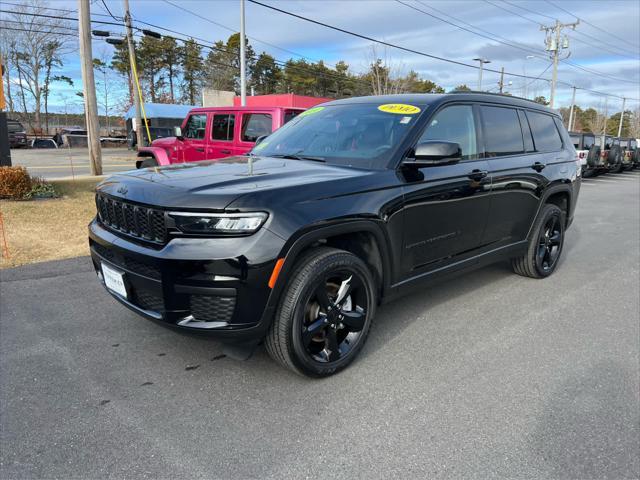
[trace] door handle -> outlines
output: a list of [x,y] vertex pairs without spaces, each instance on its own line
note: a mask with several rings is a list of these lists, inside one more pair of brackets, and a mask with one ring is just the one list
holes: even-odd
[[195,150],[199,152],[203,152],[205,151],[204,148],[196,147]]
[[531,168],[537,171],[537,172],[541,172],[545,167],[546,169],[546,164],[544,164],[540,162],[535,162],[532,166],[531,164]]
[[484,178],[488,175],[488,171],[476,169],[473,170],[467,175],[469,179],[476,180],[480,180]]
[[229,154],[232,152],[229,150],[221,150],[220,152],[223,154]]

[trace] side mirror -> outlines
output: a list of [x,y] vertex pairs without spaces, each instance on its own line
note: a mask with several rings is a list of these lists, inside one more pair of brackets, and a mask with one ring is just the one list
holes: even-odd
[[425,167],[443,165],[456,163],[461,160],[462,154],[461,149],[458,143],[443,141],[427,141],[416,146],[413,158],[408,158],[403,161],[401,165],[408,166],[413,166],[418,168]]
[[258,145],[265,140],[268,136],[269,135],[262,135],[257,138],[255,142],[254,147]]
[[179,140],[183,140],[184,138],[182,134],[181,127],[179,126],[174,126],[174,136]]

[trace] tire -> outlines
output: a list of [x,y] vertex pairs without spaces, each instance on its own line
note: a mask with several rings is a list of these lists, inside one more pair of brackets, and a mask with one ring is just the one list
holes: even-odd
[[582,173],[582,177],[585,178],[591,178],[595,176],[596,176],[596,171],[593,169],[588,169],[583,172]]
[[[346,368],[356,357],[366,341],[375,312],[377,303],[375,282],[369,269],[361,259],[349,252],[331,248],[322,247],[311,250],[298,260],[285,287],[273,322],[265,339],[265,345],[268,353],[279,364],[299,374],[314,377],[326,377]],[[340,304],[338,281],[342,287],[346,281],[345,293]]]
[[601,153],[600,147],[595,144],[591,146],[587,155],[587,165],[592,168],[594,168],[597,166],[599,157],[600,157],[600,151]]
[[616,173],[620,173],[623,169],[621,149],[617,146],[613,146],[608,155],[608,161],[609,167],[611,172]]
[[150,168],[157,167],[158,163],[156,159],[152,157],[149,157],[144,159],[141,163],[139,168]]
[[[512,259],[512,265],[515,272],[519,275],[538,279],[547,277],[555,271],[563,249],[565,226],[565,212],[553,204],[545,204],[542,209],[533,227],[526,253],[520,257]],[[553,236],[557,232],[558,238],[552,241]],[[552,230],[550,235],[545,235],[548,229]],[[546,268],[544,259],[549,257]]]

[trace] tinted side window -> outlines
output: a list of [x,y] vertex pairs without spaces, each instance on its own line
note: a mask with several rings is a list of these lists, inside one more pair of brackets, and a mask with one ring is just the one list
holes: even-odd
[[533,141],[531,130],[526,116],[522,110],[518,110],[518,114],[520,121],[523,134],[524,143],[526,152],[531,152],[535,151]]
[[533,135],[536,151],[543,152],[550,152],[562,150],[562,140],[559,133],[552,116],[550,115],[528,111],[526,115],[527,115]]
[[190,116],[185,127],[184,137],[192,139],[203,139],[205,136],[205,131],[207,118],[207,114],[195,114]]
[[524,151],[523,137],[517,111],[511,108],[481,106],[481,109],[483,122],[485,142],[485,152],[488,157],[511,155],[525,152]]
[[232,141],[234,137],[234,133],[235,115],[231,114],[219,114],[213,116],[212,129],[212,139],[216,140],[227,141]]
[[270,114],[255,113],[253,114],[243,114],[242,124],[241,141],[254,142],[261,136],[272,134],[272,118]]
[[437,113],[430,122],[427,128],[417,143],[435,140],[454,142],[459,144],[462,152],[462,159],[476,158],[477,154],[477,145],[475,125],[472,106],[468,105],[456,105],[445,108]]
[[294,118],[299,114],[302,112],[298,110],[287,110],[284,115],[284,124],[285,124]]
[[574,147],[574,148],[579,149],[580,145],[580,136],[578,135],[571,134],[570,137],[572,143]]

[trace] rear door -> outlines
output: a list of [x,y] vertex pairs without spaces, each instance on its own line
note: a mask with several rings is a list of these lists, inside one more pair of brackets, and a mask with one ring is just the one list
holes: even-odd
[[[488,160],[491,174],[493,178],[491,212],[485,235],[486,241],[496,247],[505,246],[525,239],[538,209],[542,189],[547,182],[544,173],[547,164],[551,159],[550,155],[536,151],[528,121],[524,112],[513,107],[492,105],[482,105],[480,108],[482,120],[485,155]],[[554,128],[553,119],[549,117]]]
[[234,146],[234,140],[237,134],[237,126],[236,124],[237,112],[231,111],[215,111],[212,115],[210,140],[207,150],[207,159],[218,159],[227,157],[238,154],[237,150]]
[[251,150],[254,146],[257,139],[262,136],[269,135],[278,127],[277,120],[271,112],[242,112],[241,117],[241,124],[237,146],[239,154],[243,154]]
[[207,140],[206,136],[207,126],[207,113],[191,113],[187,119],[183,131],[182,161],[197,161],[204,160],[206,156]]

